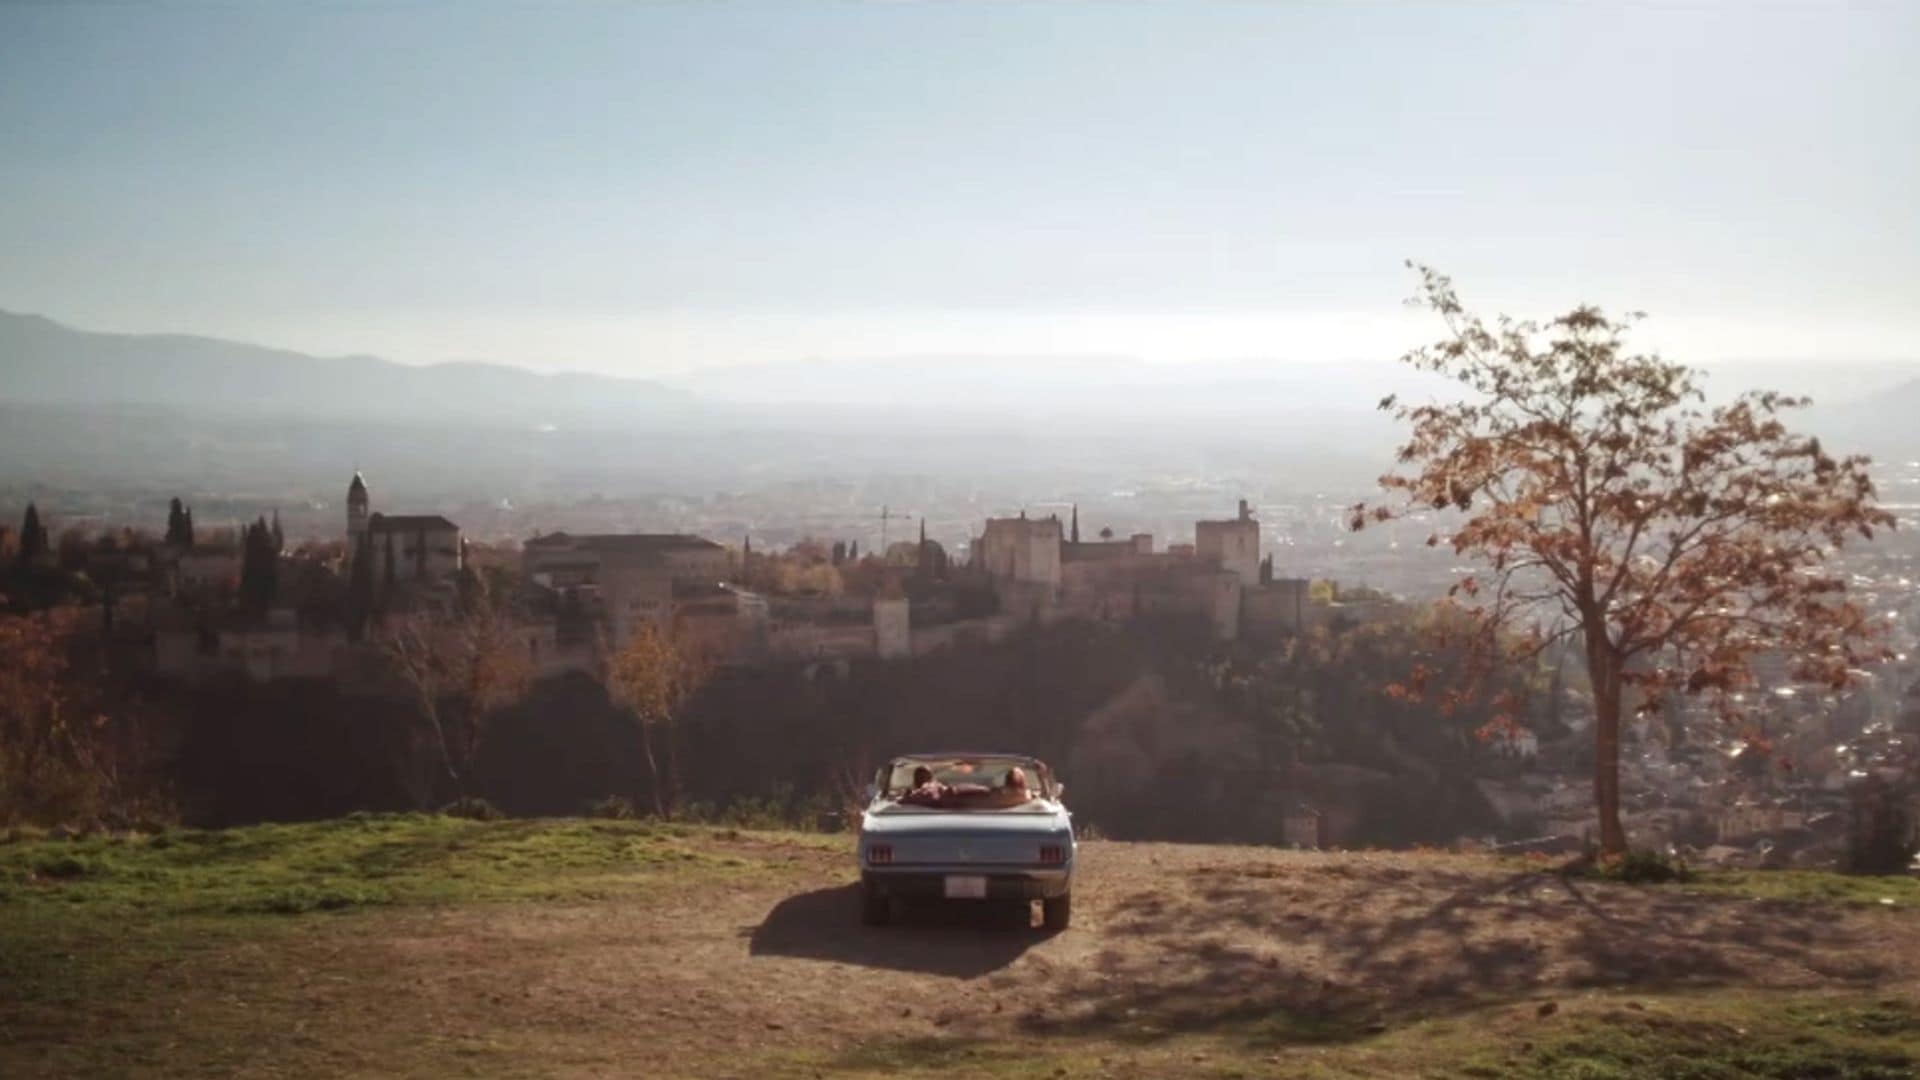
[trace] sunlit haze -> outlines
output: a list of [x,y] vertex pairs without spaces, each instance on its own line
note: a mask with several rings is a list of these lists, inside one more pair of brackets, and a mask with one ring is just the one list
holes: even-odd
[[1920,0],[859,0],[406,0],[77,3],[0,0],[0,1076],[1348,1077],[1920,1077]]
[[372,353],[411,363],[469,357],[552,370],[654,375],[818,357],[1124,355],[1158,363],[1245,358],[1320,360],[1387,355],[1432,329],[1404,311],[1407,257],[1443,266],[1484,306],[1544,315],[1583,300],[1652,312],[1645,340],[1683,357],[1911,359],[1920,348],[1920,7],[1726,4],[1654,5],[785,6],[753,4],[362,9],[5,6],[0,21],[0,306],[98,330],[195,332],[323,353]]

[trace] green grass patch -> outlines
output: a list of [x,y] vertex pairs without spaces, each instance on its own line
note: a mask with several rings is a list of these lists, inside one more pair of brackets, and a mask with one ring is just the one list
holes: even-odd
[[1920,1074],[1920,1012],[1909,1002],[1852,995],[1770,994],[1729,991],[1665,996],[1588,995],[1560,1002],[1544,1017],[1532,1001],[1487,1005],[1462,1013],[1373,1026],[1330,1043],[1319,1030],[1293,1031],[1291,1022],[1266,1023],[1250,1016],[1209,1031],[1141,1044],[1093,1036],[999,1039],[927,1037],[869,1043],[835,1056],[800,1056],[769,1066],[774,1074],[818,1069],[853,1076],[1095,1076],[1120,1071],[1140,1075],[1354,1077],[1387,1076],[1593,1080],[1659,1077],[1689,1080],[1795,1080],[1812,1076],[1843,1080],[1893,1080]]
[[1909,1002],[1840,998],[1780,997],[1732,992],[1660,1000],[1630,1010],[1608,1003],[1575,1011],[1559,1024],[1543,1020],[1528,1039],[1476,1053],[1458,1065],[1459,1075],[1490,1077],[1574,1077],[1607,1080],[1654,1076],[1703,1080],[1831,1078],[1838,1080],[1895,1080],[1912,1077],[1920,1067],[1920,1015]]
[[[0,845],[0,1075],[197,1075],[262,1068],[261,1017],[281,1017],[271,1037],[291,1059],[274,1058],[268,1070],[327,1076],[369,1069],[361,1049],[297,1031],[331,1021],[326,1000],[351,1001],[357,987],[311,978],[306,964],[333,962],[339,945],[315,952],[317,942],[355,941],[396,924],[399,910],[544,900],[571,902],[712,886],[819,865],[816,859],[794,860],[813,839],[645,821],[557,820],[480,821],[434,815],[356,815],[336,821],[62,839],[23,833]],[[378,1074],[445,1075],[450,1054],[494,1054],[496,1048],[442,1040],[423,1030],[400,1046],[380,1049]]]
[[159,835],[100,835],[74,840],[27,840],[0,846],[0,910],[53,906],[72,914],[302,913],[394,904],[453,903],[498,899],[594,896],[664,874],[725,873],[750,865],[707,842],[718,830],[637,821],[537,820],[488,822],[432,815],[357,816],[327,822],[267,825],[216,831],[173,830]]
[[[1568,873],[1583,879],[1635,886],[1678,889],[1688,893],[1822,905],[1873,906],[1920,910],[1920,877],[1909,875],[1854,875],[1822,870],[1717,870],[1680,867],[1642,855],[1608,866],[1555,867],[1546,859],[1502,857],[1494,864],[1519,872]],[[1665,871],[1670,865],[1677,872],[1670,877]]]
[[1697,872],[1684,888],[1689,892],[1813,904],[1838,904],[1920,910],[1920,878],[1909,876],[1862,876],[1820,871],[1779,870]]
[[201,915],[292,914],[394,905],[455,904],[490,900],[596,898],[668,877],[716,877],[774,869],[782,863],[777,850],[740,855],[751,847],[846,849],[846,837],[763,833],[671,823],[577,819],[491,821],[415,814],[360,815],[324,822],[262,825],[228,830],[171,830],[158,834],[99,834],[77,839],[22,838],[0,845],[0,941],[7,936],[4,923],[55,911],[64,919]]

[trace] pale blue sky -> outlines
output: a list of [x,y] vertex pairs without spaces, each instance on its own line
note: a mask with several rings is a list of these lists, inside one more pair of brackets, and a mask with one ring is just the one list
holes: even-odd
[[825,354],[1129,352],[1160,362],[1247,355],[1322,358],[1388,351],[1408,334],[1406,256],[1438,263],[1485,303],[1541,314],[1581,299],[1651,310],[1650,337],[1675,355],[1920,357],[1920,4],[1763,4],[599,5],[0,6],[0,306],[103,329],[200,331],[325,352],[368,351],[416,362],[460,356],[638,374]]

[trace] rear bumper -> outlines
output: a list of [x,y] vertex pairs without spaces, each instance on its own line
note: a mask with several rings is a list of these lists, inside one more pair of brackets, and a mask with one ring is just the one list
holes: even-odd
[[977,866],[958,865],[951,867],[918,867],[884,870],[867,869],[862,872],[862,884],[871,895],[908,898],[945,898],[945,877],[950,875],[981,876],[987,878],[987,899],[1025,900],[1058,898],[1070,892],[1071,869],[990,869]]

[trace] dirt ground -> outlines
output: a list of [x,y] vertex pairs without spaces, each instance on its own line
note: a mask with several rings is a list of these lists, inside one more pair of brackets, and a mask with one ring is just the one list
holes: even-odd
[[[1303,1042],[1344,1030],[1382,1031],[1408,1021],[1502,1002],[1537,1003],[1588,990],[1851,990],[1920,1001],[1920,912],[1822,907],[1580,882],[1478,859],[1412,854],[1297,854],[1258,849],[1090,842],[1081,848],[1073,928],[1050,936],[1008,910],[927,910],[889,928],[861,927],[850,856],[806,846],[741,840],[736,852],[772,867],[715,889],[691,880],[593,902],[492,904],[297,920],[277,941],[213,949],[155,971],[152,989],[192,1015],[216,1014],[231,1043],[213,1057],[238,1072],[729,1076],[812,1075],[866,1045],[926,1041],[927,1050],[1010,1039],[1015,1046],[1080,1037],[1123,1045],[1168,1032],[1205,1032],[1253,1017],[1285,1016]],[[148,1010],[127,1009],[121,1036],[153,1038]]]

